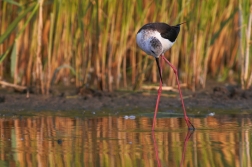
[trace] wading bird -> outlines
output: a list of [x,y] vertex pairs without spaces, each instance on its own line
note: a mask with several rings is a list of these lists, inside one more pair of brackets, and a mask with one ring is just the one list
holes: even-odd
[[[162,79],[162,59],[164,59],[167,64],[172,68],[175,74],[181,101],[184,114],[184,118],[188,127],[189,130],[193,130],[195,129],[193,125],[190,121],[187,115],[182,95],[178,78],[177,69],[165,58],[164,54],[167,50],[171,48],[175,41],[180,31],[180,25],[184,23],[182,23],[175,26],[171,26],[165,23],[149,23],[140,28],[140,29],[137,34],[136,39],[136,41],[139,47],[145,52],[149,55],[152,55],[156,60],[156,61],[158,68],[160,78],[160,82],[156,104],[153,120],[152,130],[154,130],[156,121],[156,117],[158,110],[158,106],[162,89],[163,80]],[[159,62],[159,61],[159,57],[161,57],[161,66]]]

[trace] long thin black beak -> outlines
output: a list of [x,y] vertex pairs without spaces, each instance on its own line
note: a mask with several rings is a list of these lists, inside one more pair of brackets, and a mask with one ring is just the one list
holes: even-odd
[[159,73],[162,84],[163,84],[162,76],[161,71],[159,60],[159,58],[155,58],[156,60],[156,61],[158,68]]
[[183,24],[188,22],[183,22],[176,25],[177,26],[181,26],[179,25]]

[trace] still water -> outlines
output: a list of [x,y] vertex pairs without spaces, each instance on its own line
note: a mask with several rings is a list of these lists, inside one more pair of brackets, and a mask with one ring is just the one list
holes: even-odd
[[104,112],[87,112],[83,111],[79,112],[74,111],[62,112],[31,112],[14,114],[6,113],[0,113],[0,166],[23,167],[45,166],[74,167],[82,166],[87,167],[155,167],[159,166],[166,167],[186,166],[195,167],[247,167],[251,166],[252,154],[251,149],[252,133],[251,112],[241,111],[223,111],[210,112],[202,114],[195,114],[190,118],[196,129],[194,132],[188,131],[185,123],[182,117],[178,115],[171,115],[170,112],[159,112],[155,131],[151,133],[152,119],[153,112],[146,113],[134,111],[130,112],[118,112],[113,114]]

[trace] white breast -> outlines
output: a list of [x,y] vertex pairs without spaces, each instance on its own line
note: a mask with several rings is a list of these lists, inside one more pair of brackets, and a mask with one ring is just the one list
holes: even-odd
[[159,39],[162,44],[163,48],[163,53],[164,53],[168,50],[173,46],[174,42],[169,41],[168,39],[162,38],[159,32],[157,32],[155,33],[157,38]]

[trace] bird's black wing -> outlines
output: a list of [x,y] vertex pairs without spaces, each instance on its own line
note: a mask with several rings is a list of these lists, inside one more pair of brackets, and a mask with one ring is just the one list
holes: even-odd
[[138,33],[143,30],[155,30],[159,32],[160,32],[161,36],[166,39],[171,40],[169,41],[174,42],[176,39],[179,33],[180,29],[180,24],[179,24],[175,26],[171,26],[165,23],[149,23],[145,25],[138,31]]
[[169,25],[165,23],[156,23],[158,24],[154,24],[156,28],[160,33],[162,37],[171,41],[171,42],[175,42],[176,39],[180,31],[180,25],[172,26]]

